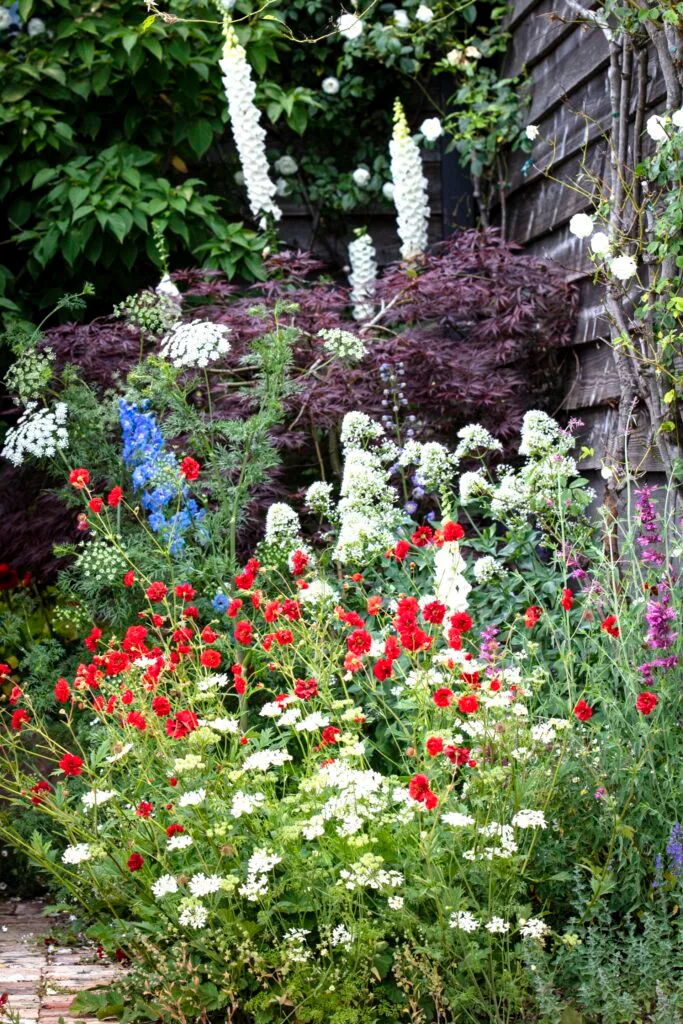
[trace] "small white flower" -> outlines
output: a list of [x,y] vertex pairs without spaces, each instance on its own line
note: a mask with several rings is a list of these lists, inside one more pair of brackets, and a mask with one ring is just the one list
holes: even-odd
[[44,21],[37,17],[32,17],[27,24],[27,32],[30,37],[34,37],[38,35],[43,34],[46,30],[46,25]]
[[159,900],[170,894],[175,894],[178,890],[178,885],[176,880],[171,874],[164,874],[155,882],[151,885],[151,890],[156,899]]
[[295,724],[294,728],[298,732],[312,732],[325,727],[331,723],[328,717],[319,712],[314,712]]
[[399,910],[403,908],[404,904],[404,898],[400,896],[393,896],[388,896],[387,903],[390,909],[395,910]]
[[338,94],[340,89],[340,84],[339,79],[333,76],[329,76],[322,80],[322,91],[327,95],[333,96]]
[[529,828],[534,829],[538,828],[543,829],[547,828],[547,823],[543,811],[537,810],[520,810],[512,817],[512,825],[519,828],[525,829]]
[[590,247],[593,253],[597,255],[604,255],[609,252],[610,244],[609,236],[604,232],[598,231],[594,233],[590,239]]
[[520,933],[523,938],[542,939],[550,930],[548,926],[541,920],[536,918],[526,920],[519,918]]
[[187,848],[192,845],[193,841],[192,837],[186,834],[176,834],[168,839],[167,848],[169,851],[173,851]]
[[440,120],[437,116],[431,118],[425,119],[420,127],[420,131],[424,137],[429,142],[435,142],[443,133],[443,128]]
[[420,4],[420,5],[415,13],[415,19],[424,24],[430,23],[434,16],[433,10],[425,4]]
[[387,181],[382,186],[382,193],[387,200],[393,201],[394,195],[394,186],[393,182]]
[[97,790],[93,789],[81,797],[82,801],[85,806],[90,808],[102,805],[117,795],[115,791],[111,790]]
[[371,178],[371,172],[365,168],[359,167],[353,171],[352,176],[354,183],[360,188],[365,188],[369,185]]
[[332,946],[336,947],[340,946],[348,952],[353,944],[353,936],[344,925],[338,925],[333,930],[330,941]]
[[478,929],[479,923],[475,917],[468,911],[458,911],[451,915],[449,922],[451,928],[458,929],[468,933],[472,933]]
[[81,843],[67,847],[62,854],[62,863],[75,865],[92,859],[93,853],[90,844],[86,843]]
[[395,10],[393,16],[393,20],[396,27],[402,30],[407,30],[410,26],[410,21],[408,13],[404,9],[400,8]]
[[668,136],[665,127],[666,122],[664,118],[653,113],[648,119],[646,123],[646,132],[654,142],[658,142],[666,140]]
[[623,255],[614,258],[610,261],[609,268],[614,277],[621,281],[626,281],[633,277],[637,272],[637,264],[631,256]]
[[292,189],[290,182],[289,183],[285,177],[278,177],[275,182],[276,188],[276,195],[281,198],[286,197],[291,194]]
[[569,230],[572,234],[581,239],[589,237],[592,234],[594,226],[592,218],[588,215],[584,213],[579,213],[572,216],[569,223]]
[[265,797],[263,793],[247,794],[239,789],[234,795],[230,811],[231,816],[236,819],[240,818],[242,815],[251,813],[255,810],[263,806],[265,802]]
[[282,175],[289,176],[297,173],[298,169],[298,165],[293,157],[288,155],[284,155],[274,162],[274,166],[277,172]]
[[218,732],[236,734],[240,732],[240,725],[238,719],[224,718],[218,718],[211,720],[207,720],[205,723],[208,727]]
[[204,788],[200,788],[194,791],[189,791],[181,795],[178,801],[178,806],[181,807],[196,806],[202,803],[206,796],[206,792]]
[[169,360],[175,367],[185,367],[202,368],[229,352],[231,347],[226,337],[230,330],[227,326],[206,321],[194,320],[188,323],[179,324],[161,340],[160,357]]
[[500,917],[494,916],[490,920],[485,926],[486,930],[493,934],[503,934],[509,931],[510,927],[510,924]]
[[534,141],[540,134],[540,130],[538,126],[534,124],[528,124],[525,129],[525,134],[528,140]]
[[222,881],[221,877],[217,875],[206,875],[202,873],[196,873],[190,880],[188,884],[189,891],[196,897],[202,897],[216,892],[220,890]]
[[342,13],[337,20],[337,31],[348,40],[352,41],[358,38],[362,35],[364,28],[363,21],[352,13]]
[[67,404],[62,402],[57,403],[53,411],[45,408],[40,408],[34,399],[27,403],[24,411],[14,427],[10,428],[5,435],[5,444],[0,454],[17,467],[24,462],[26,455],[32,455],[37,458],[54,456],[58,450],[67,450],[69,445],[68,435],[65,425],[67,414]]
[[197,930],[203,928],[207,921],[208,917],[208,912],[206,908],[200,904],[192,904],[184,909],[180,915],[179,922],[182,926]]
[[475,824],[475,820],[472,816],[458,812],[449,812],[442,815],[442,821],[446,824],[456,827],[467,827]]

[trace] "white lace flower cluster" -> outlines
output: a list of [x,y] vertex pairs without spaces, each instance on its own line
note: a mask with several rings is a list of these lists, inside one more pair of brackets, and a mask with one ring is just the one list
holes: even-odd
[[128,567],[128,562],[123,554],[104,540],[96,538],[86,544],[74,563],[74,569],[84,581],[102,584],[110,584],[121,577]]
[[268,874],[282,859],[279,855],[260,848],[253,852],[248,862],[246,882],[239,886],[238,893],[251,902],[256,902],[260,896],[268,892]]
[[458,431],[457,436],[460,440],[455,453],[457,459],[480,455],[486,452],[494,451],[503,452],[502,443],[497,439],[485,428],[478,424],[470,424]]
[[475,560],[472,565],[472,573],[477,583],[484,585],[502,577],[506,575],[507,571],[504,565],[493,556],[487,555]]
[[298,514],[291,506],[283,502],[279,502],[271,505],[268,509],[266,517],[264,543],[272,555],[278,555],[285,558],[296,549],[302,549],[301,526]]
[[305,505],[312,513],[321,517],[325,517],[329,515],[332,507],[332,496],[333,488],[331,483],[319,481],[310,485],[306,492],[305,501]]
[[341,869],[338,884],[351,891],[361,888],[368,888],[381,891],[394,889],[403,885],[404,877],[400,872],[393,870],[387,870],[383,867],[385,858],[369,853],[364,855],[347,869]]
[[367,320],[374,314],[373,296],[377,274],[377,265],[375,249],[371,237],[365,232],[348,245],[348,253],[350,266],[349,281],[351,288],[352,316],[357,320]]
[[38,407],[37,401],[29,401],[15,427],[10,428],[5,436],[5,444],[0,454],[16,466],[21,466],[28,454],[38,458],[54,456],[58,450],[66,450],[69,445],[68,433],[65,426],[67,415],[67,404],[59,401],[53,410]]
[[62,859],[63,863],[71,865],[76,865],[93,859],[93,850],[90,844],[86,843],[80,843],[66,847],[62,855]]
[[404,259],[409,259],[424,253],[428,242],[428,227],[430,214],[427,180],[423,172],[421,155],[418,147],[411,135],[401,102],[397,99],[394,106],[394,130],[390,144],[391,170],[394,187],[394,202],[397,210],[398,232],[401,242],[401,254]]
[[226,337],[230,330],[227,326],[206,321],[194,320],[188,323],[178,324],[162,339],[160,351],[161,357],[170,361],[176,367],[204,368],[229,352],[231,347]]
[[226,17],[224,30],[225,40],[222,59],[219,63],[228,104],[234,140],[239,154],[250,207],[253,216],[261,219],[265,227],[265,215],[270,215],[276,220],[280,219],[281,211],[275,200],[277,187],[270,177],[266,152],[266,133],[260,122],[260,112],[255,103],[256,87],[244,49],[239,42],[230,20]]
[[410,440],[404,447],[399,460],[400,465],[406,467],[410,465],[415,465],[415,474],[418,485],[429,492],[438,492],[447,488],[451,482],[458,463],[457,457],[444,446],[438,442],[430,442],[422,443]]
[[317,334],[324,339],[324,347],[332,356],[347,364],[351,365],[360,362],[367,353],[367,348],[364,340],[351,332],[338,328],[332,329],[322,329]]

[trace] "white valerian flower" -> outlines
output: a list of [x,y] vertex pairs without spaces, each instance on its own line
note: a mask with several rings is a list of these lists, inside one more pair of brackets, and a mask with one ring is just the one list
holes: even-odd
[[648,119],[646,123],[646,131],[652,140],[658,142],[663,141],[667,139],[666,122],[665,118],[659,115],[653,114]]
[[305,504],[308,509],[315,514],[322,517],[330,514],[333,489],[332,484],[327,482],[319,481],[310,485],[306,492],[305,499]]
[[569,224],[569,230],[572,234],[581,239],[589,237],[593,233],[594,224],[592,218],[588,215],[584,213],[577,213],[571,217]]
[[610,271],[614,277],[621,281],[627,281],[637,273],[637,265],[634,259],[630,256],[626,255],[622,255],[611,260],[609,266]]
[[493,486],[482,470],[477,471],[469,471],[462,474],[459,479],[459,493],[460,499],[463,504],[467,504],[471,501],[492,495],[493,490]]
[[299,591],[298,598],[299,602],[305,604],[315,605],[323,601],[333,602],[339,600],[339,594],[327,583],[318,579],[309,582],[307,586]]
[[298,169],[298,165],[293,157],[288,155],[284,155],[275,161],[274,166],[277,172],[282,175],[289,176],[297,173]]
[[333,76],[329,76],[322,80],[322,91],[327,95],[333,96],[338,94],[340,89],[340,84],[339,79]]
[[527,920],[520,918],[519,921],[520,929],[520,933],[523,938],[542,939],[550,930],[548,926],[541,919],[533,918]]
[[364,320],[370,318],[374,311],[374,305],[372,300],[377,274],[377,266],[375,249],[371,237],[365,233],[351,241],[348,247],[349,260],[351,268],[349,275],[349,282],[351,286],[351,299],[353,306],[353,317],[357,320]]
[[484,924],[487,931],[492,934],[503,934],[509,931],[511,925],[502,918],[497,916],[493,916],[488,923]]
[[362,35],[364,28],[363,21],[356,15],[352,13],[342,13],[337,20],[337,29],[339,33],[349,40],[354,40],[358,38]]
[[526,138],[533,142],[537,138],[540,133],[540,130],[538,126],[534,124],[530,124],[526,126],[525,131]]
[[358,363],[366,356],[367,350],[364,339],[348,331],[338,328],[323,329],[318,332],[318,336],[323,337],[325,349],[336,358],[346,363]]
[[43,34],[46,30],[46,25],[44,21],[37,17],[32,17],[27,24],[27,32],[30,37],[34,37],[38,35]]
[[427,181],[423,171],[421,155],[418,147],[411,135],[403,108],[399,100],[395,100],[394,109],[394,129],[390,147],[392,178],[394,185],[394,200],[397,212],[397,222],[398,233],[401,240],[401,255],[405,260],[420,255],[426,249],[428,241],[428,227],[430,214]]
[[532,458],[539,458],[547,455],[555,449],[562,436],[561,428],[555,420],[543,411],[537,410],[529,410],[524,415],[520,433],[519,454]]
[[590,247],[593,253],[597,255],[604,255],[609,252],[610,246],[610,240],[608,235],[604,232],[600,231],[596,231],[590,239]]
[[75,865],[92,859],[93,855],[92,847],[87,843],[81,843],[66,847],[62,855],[62,863]]
[[399,29],[406,30],[410,27],[410,19],[407,11],[401,8],[397,8],[393,14],[393,19],[394,23]]
[[434,16],[433,10],[428,6],[424,4],[420,4],[415,13],[415,19],[424,24],[430,23]]
[[159,354],[162,358],[167,359],[176,367],[204,368],[229,352],[231,347],[226,337],[230,330],[227,326],[206,321],[194,320],[188,323],[178,324],[162,340]]
[[228,18],[226,16],[223,57],[219,64],[223,75],[222,79],[227,99],[235,144],[239,154],[250,208],[253,216],[258,219],[270,214],[277,221],[281,216],[281,210],[275,202],[276,186],[270,177],[266,153],[266,133],[260,122],[260,112],[254,102],[256,87],[246,55]]
[[197,898],[217,892],[221,889],[222,878],[217,875],[206,875],[200,872],[194,875],[190,880],[188,884],[189,891]]
[[486,584],[494,580],[506,575],[507,571],[502,563],[492,556],[483,556],[475,560],[472,565],[472,572],[476,581],[481,584]]
[[17,467],[23,463],[28,454],[38,458],[55,456],[56,452],[66,450],[69,445],[68,434],[65,425],[67,414],[67,403],[57,402],[53,411],[46,408],[39,408],[37,401],[31,400],[27,404],[15,427],[10,428],[5,435],[5,444],[0,454]]
[[475,824],[475,819],[470,815],[459,812],[448,812],[442,815],[442,822],[453,827],[467,827]]
[[479,923],[475,917],[468,911],[457,911],[451,915],[449,922],[450,928],[458,929],[468,933],[472,933],[478,929]]
[[152,884],[151,890],[157,901],[168,895],[178,892],[178,884],[174,876],[168,874],[164,874]]
[[82,796],[82,802],[86,807],[90,808],[102,805],[117,795],[115,790],[97,790],[93,789]]
[[197,806],[203,802],[206,797],[206,793],[205,789],[200,787],[200,788],[194,791],[189,791],[181,795],[178,801],[178,806],[181,807]]
[[393,201],[395,191],[393,182],[387,181],[382,186],[382,193],[385,198],[390,201]]
[[203,928],[208,919],[208,911],[202,904],[193,902],[185,906],[179,917],[179,922],[182,926],[197,930]]
[[456,449],[455,455],[459,459],[475,455],[479,455],[487,451],[503,451],[502,443],[497,439],[485,428],[478,424],[470,424],[460,429],[456,436],[461,440]]
[[512,819],[512,825],[519,828],[528,829],[535,829],[537,828],[544,829],[548,826],[543,811],[522,809],[515,814]]
[[362,188],[367,188],[371,180],[371,173],[367,168],[359,167],[352,172],[352,178],[357,187]]
[[443,133],[443,128],[440,119],[437,117],[432,117],[424,120],[420,127],[420,132],[428,142],[435,142]]
[[677,128],[683,128],[683,108],[680,108],[672,113],[671,118],[672,124]]
[[163,296],[170,299],[178,305],[182,304],[182,296],[180,291],[171,279],[170,275],[166,272],[162,277],[155,289],[156,294]]
[[449,486],[457,465],[457,459],[445,446],[438,442],[428,442],[421,444],[413,442],[406,445],[399,461],[403,464],[416,464],[415,477],[419,486],[430,492],[437,492]]
[[270,546],[275,546],[290,549],[300,544],[301,527],[298,515],[294,509],[286,503],[278,502],[271,505],[267,511],[265,527],[265,543]]

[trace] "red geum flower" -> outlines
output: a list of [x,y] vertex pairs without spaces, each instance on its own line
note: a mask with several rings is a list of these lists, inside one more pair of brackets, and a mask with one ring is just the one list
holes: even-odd
[[379,682],[383,682],[387,679],[392,677],[393,671],[393,662],[391,658],[382,658],[377,661],[373,667],[373,673],[375,677]]
[[362,656],[355,655],[351,652],[347,652],[344,659],[344,668],[351,673],[355,673],[361,671],[363,667],[363,663]]
[[285,646],[293,643],[293,635],[290,629],[280,629],[275,634],[275,638],[279,646]]
[[402,562],[407,556],[410,550],[411,546],[409,542],[405,540],[399,540],[396,544],[393,550],[393,556],[397,561]]
[[130,872],[135,872],[139,870],[143,867],[144,862],[144,858],[139,853],[135,852],[128,857],[127,866]]
[[658,699],[656,695],[649,691],[645,691],[640,693],[636,701],[636,709],[642,714],[646,716],[650,715],[657,705]]
[[122,499],[123,493],[122,488],[117,485],[111,489],[107,497],[107,502],[110,507],[118,507]]
[[13,712],[11,719],[11,728],[15,731],[21,731],[24,724],[28,725],[31,720],[29,713],[24,709],[18,709]]
[[68,681],[61,676],[57,681],[54,688],[54,694],[57,701],[63,704],[67,702],[70,695],[70,687]]
[[579,721],[588,721],[593,716],[594,708],[590,707],[584,699],[580,699],[576,704],[574,708],[574,714]]
[[289,563],[292,573],[296,577],[302,575],[306,570],[309,564],[310,560],[309,556],[303,551],[297,548],[290,556]]
[[192,482],[198,479],[201,467],[199,463],[194,458],[187,456],[182,461],[180,465],[180,472],[188,481]]
[[306,680],[297,679],[295,683],[294,692],[297,697],[302,700],[308,700],[318,695],[318,686],[317,682],[313,677]]
[[444,751],[445,756],[456,766],[462,766],[468,762],[470,754],[470,749],[465,747],[459,747],[452,745],[447,745]]
[[23,692],[19,686],[14,685],[10,693],[9,700],[9,704],[13,706],[16,705],[19,700],[23,695]]
[[226,612],[226,615],[231,618],[235,618],[244,604],[243,600],[239,598],[235,598],[231,600],[231,601]]
[[433,539],[433,532],[430,526],[424,524],[411,534],[411,542],[417,547],[424,547]]
[[136,810],[136,816],[146,819],[149,818],[153,811],[153,805],[148,801],[141,801]]
[[267,623],[272,623],[280,616],[282,609],[279,600],[275,599],[266,602],[263,612],[264,618]]
[[561,605],[564,610],[569,611],[572,609],[574,601],[574,595],[570,588],[564,588],[562,592]]
[[0,679],[1,681],[4,677],[8,677],[11,673],[11,668],[8,664],[4,663],[0,663]]
[[152,710],[157,717],[166,717],[170,714],[171,708],[171,704],[167,697],[159,695],[152,700]]
[[425,795],[424,803],[427,810],[431,810],[435,808],[438,804],[438,798],[435,793],[430,790]]
[[98,642],[102,635],[102,630],[97,627],[93,627],[88,637],[84,638],[84,644],[88,650],[92,653],[96,652]]
[[601,630],[607,633],[614,638],[618,638],[620,634],[619,628],[617,624],[617,617],[611,614],[604,619],[601,625]]
[[362,629],[365,624],[363,619],[355,610],[347,611],[341,606],[336,606],[335,611],[340,621],[347,625],[353,626]]
[[420,628],[415,628],[409,630],[401,631],[400,636],[401,644],[405,650],[414,651],[424,651],[429,649],[433,643],[433,637]]
[[372,638],[369,632],[364,629],[355,629],[347,638],[347,647],[350,652],[358,656],[369,652],[372,645]]
[[104,657],[105,669],[107,676],[115,676],[127,670],[130,665],[130,659],[127,653],[121,651],[111,650]]
[[129,588],[132,587],[135,581],[135,574],[134,570],[129,570],[124,574],[123,579],[124,586]]
[[17,587],[19,583],[19,573],[7,563],[0,563],[0,591],[4,591],[13,589]]
[[464,529],[460,524],[450,521],[445,521],[441,528],[444,541],[449,542],[458,541],[464,537]]
[[473,714],[478,710],[479,704],[477,697],[472,694],[464,694],[458,700],[458,707],[461,713],[466,714]]
[[183,618],[188,619],[192,619],[196,621],[199,619],[199,611],[197,607],[193,605],[189,605],[183,610],[182,614]]
[[446,613],[446,606],[437,600],[427,603],[423,609],[423,617],[426,622],[433,625],[438,625],[442,624]]
[[367,598],[366,609],[368,614],[372,616],[376,615],[380,608],[383,600],[380,595],[374,595]]
[[426,794],[430,791],[430,787],[428,777],[423,774],[417,774],[411,778],[409,785],[409,794],[411,798],[419,802],[424,801]]
[[244,646],[250,646],[253,642],[253,625],[247,620],[241,620],[236,625],[234,635],[236,642]]
[[153,581],[146,591],[147,598],[152,602],[159,602],[163,600],[168,593],[168,589],[164,583],[160,581]]
[[147,727],[146,721],[143,715],[137,711],[131,711],[126,718],[126,723],[141,731],[145,731]]
[[202,652],[200,656],[200,662],[202,666],[209,668],[217,668],[220,666],[222,658],[220,652],[213,649],[209,649]]
[[102,497],[94,497],[88,501],[88,506],[93,513],[99,515],[102,510],[104,503]]
[[322,730],[321,737],[321,741],[323,746],[334,744],[338,743],[338,738],[341,734],[341,730],[335,726],[327,726]]
[[88,470],[84,468],[76,468],[71,471],[69,475],[69,482],[76,490],[83,490],[90,481],[90,475]]
[[41,803],[45,795],[46,795],[52,790],[50,785],[46,780],[42,780],[31,787],[31,803],[36,806]]
[[291,621],[298,621],[301,617],[301,608],[299,602],[293,599],[286,599],[282,605],[282,612],[287,619]]
[[183,834],[185,830],[183,825],[177,823],[173,823],[168,825],[166,829],[166,835],[170,838],[177,834]]
[[175,596],[184,601],[191,600],[195,597],[196,592],[192,586],[188,583],[177,584],[175,588]]
[[401,654],[401,649],[396,638],[392,634],[385,639],[384,652],[387,657],[393,660],[397,660]]
[[83,759],[76,755],[69,753],[65,753],[59,762],[59,767],[67,777],[75,777],[81,775],[83,768]]
[[432,757],[436,756],[444,750],[444,743],[442,737],[430,737],[426,742],[426,749],[429,755]]
[[433,700],[436,706],[444,708],[450,706],[455,697],[454,693],[450,688],[444,687],[436,690],[433,695]]
[[542,614],[542,608],[533,604],[527,608],[524,614],[524,623],[526,628],[531,629],[537,624]]
[[472,628],[473,622],[472,618],[465,612],[458,612],[450,617],[450,627],[461,633],[467,632]]

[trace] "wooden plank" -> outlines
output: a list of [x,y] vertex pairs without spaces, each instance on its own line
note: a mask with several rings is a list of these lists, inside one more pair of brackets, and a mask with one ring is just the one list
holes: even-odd
[[[525,246],[526,251],[540,259],[551,260],[562,268],[569,280],[578,281],[586,278],[593,273],[593,266],[588,255],[588,249],[586,241],[577,238],[569,232],[566,224],[561,228],[546,234],[532,241]],[[515,236],[508,232],[508,237],[517,240]]]
[[600,29],[579,26],[555,48],[548,58],[532,70],[532,103],[528,118],[529,123],[537,123],[566,97],[594,76],[605,71],[609,62],[608,47]]
[[[564,39],[573,32],[580,18],[566,0],[542,0],[533,6],[517,24],[514,30],[502,64],[502,74],[506,77],[514,77],[520,74],[525,67],[528,71],[533,65],[538,63]],[[594,7],[597,0],[590,0],[581,4],[587,9]]]
[[[615,406],[574,410],[573,415],[582,420],[585,426],[577,433],[578,445],[593,449],[593,453],[580,463],[581,470],[600,470],[608,446],[608,442],[618,425],[618,412]],[[663,466],[650,440],[646,414],[641,410],[636,409],[628,444],[628,459],[635,473],[662,472]],[[619,441],[619,451],[623,452],[623,441]]]
[[505,17],[503,24],[508,31],[514,30],[518,24],[530,14],[540,0],[513,0]]
[[603,406],[608,403],[618,401],[620,394],[620,387],[611,347],[602,341],[576,347],[568,361],[570,371],[567,383],[567,393],[562,404],[563,408],[568,411]]

